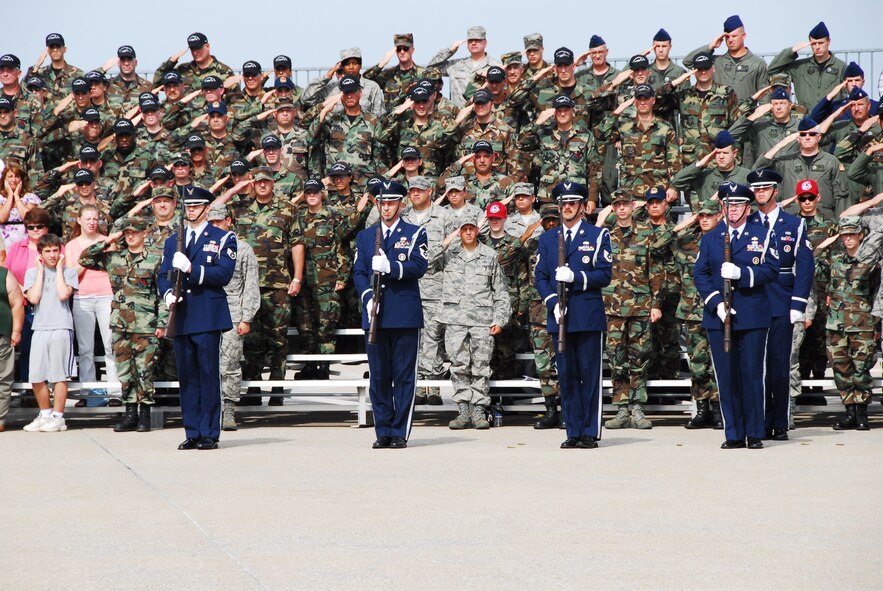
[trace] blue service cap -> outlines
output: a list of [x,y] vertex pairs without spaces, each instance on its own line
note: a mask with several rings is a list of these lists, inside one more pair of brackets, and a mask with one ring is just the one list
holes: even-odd
[[664,188],[660,186],[656,186],[651,188],[645,192],[645,201],[649,203],[651,201],[664,201],[666,196],[666,192]]
[[847,99],[850,101],[855,101],[863,99],[869,97],[868,93],[861,88],[856,85],[849,94]]
[[858,77],[864,77],[864,72],[862,68],[855,62],[851,61],[847,66],[844,72],[843,78]]
[[791,96],[786,87],[782,86],[775,86],[771,94],[771,100],[786,100],[791,101]]
[[654,35],[653,40],[655,42],[671,42],[672,40],[671,35],[664,29],[662,28]]
[[572,201],[585,201],[588,197],[588,190],[586,186],[580,183],[563,181],[555,185],[552,190],[552,198],[559,202]]
[[726,182],[721,184],[718,190],[718,195],[720,199],[732,203],[748,203],[754,201],[755,197],[753,191],[748,187],[744,185],[732,182]]
[[198,186],[188,186],[184,188],[184,202],[185,206],[189,206],[204,205],[209,203],[214,200],[214,196],[208,189]]
[[393,180],[388,181],[381,181],[375,190],[377,191],[376,196],[379,201],[400,201],[404,199],[407,193],[406,187],[400,182]]
[[798,131],[809,131],[815,129],[820,125],[816,121],[809,117],[805,117],[798,123]]
[[286,88],[290,89],[294,89],[294,83],[289,77],[285,76],[280,76],[275,79],[274,84],[274,89]]
[[774,169],[768,168],[762,168],[751,171],[747,176],[747,180],[752,189],[773,186],[781,183],[783,178],[781,174]]
[[339,85],[339,89],[343,94],[347,94],[354,93],[361,90],[359,79],[357,76],[350,75],[346,75],[340,80]]
[[823,21],[821,21],[810,31],[808,35],[810,39],[823,39],[830,38],[830,34],[827,27]]
[[574,63],[574,56],[573,51],[566,47],[561,47],[554,52],[554,65],[570,65]]
[[715,149],[722,149],[731,146],[735,145],[735,139],[728,130],[722,130],[717,134],[714,145]]
[[218,101],[214,101],[208,105],[207,110],[207,114],[218,113],[222,115],[227,115],[227,107],[225,103]]
[[596,48],[602,46],[606,44],[602,37],[598,35],[592,35],[590,39],[589,46],[590,49]]
[[737,15],[733,15],[724,20],[723,28],[725,33],[729,33],[739,28],[744,26],[739,16]]

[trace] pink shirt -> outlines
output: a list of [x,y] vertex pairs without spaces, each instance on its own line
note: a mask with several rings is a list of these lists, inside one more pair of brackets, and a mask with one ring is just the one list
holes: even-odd
[[[112,290],[107,272],[87,269],[83,273],[79,275],[79,287],[74,297],[99,296],[112,296]],[[66,262],[66,266],[73,268],[79,259],[82,252],[85,248],[81,245],[79,236],[68,242],[64,248]],[[99,240],[107,237],[103,235],[99,235]]]
[[4,265],[14,276],[18,281],[23,286],[26,270],[36,265],[37,250],[28,248],[29,240],[26,238],[7,246],[7,257]]

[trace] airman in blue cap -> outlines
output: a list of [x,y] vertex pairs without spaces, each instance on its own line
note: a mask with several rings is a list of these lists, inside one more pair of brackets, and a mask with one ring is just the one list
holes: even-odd
[[670,53],[672,46],[672,39],[669,33],[664,29],[660,29],[654,36],[652,42],[651,51],[654,56],[654,61],[651,67],[651,73],[648,82],[655,90],[664,84],[676,79],[684,73],[685,69],[670,59]]
[[[769,69],[770,76],[782,74],[789,75],[793,83],[797,103],[811,108],[824,98],[830,89],[842,81],[847,66],[843,61],[833,55],[830,49],[830,35],[823,21],[809,32],[808,41],[798,43],[784,49],[770,62]],[[811,48],[812,53],[810,57],[798,59],[798,52],[807,47]]]

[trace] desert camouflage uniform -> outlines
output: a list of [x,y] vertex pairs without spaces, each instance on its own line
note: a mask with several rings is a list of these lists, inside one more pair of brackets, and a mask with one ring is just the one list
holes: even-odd
[[223,332],[221,343],[221,357],[222,397],[224,401],[238,402],[240,398],[242,375],[243,338],[237,333],[237,328],[240,323],[251,323],[260,306],[261,301],[258,280],[259,271],[257,259],[251,246],[245,240],[237,240],[237,250],[234,272],[230,281],[224,288],[233,325],[233,329]]

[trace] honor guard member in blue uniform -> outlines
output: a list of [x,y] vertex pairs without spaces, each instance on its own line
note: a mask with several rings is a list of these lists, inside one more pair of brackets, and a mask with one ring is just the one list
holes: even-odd
[[[589,194],[586,186],[573,182],[560,182],[553,188],[552,195],[560,205],[562,226],[540,235],[535,274],[536,288],[547,307],[547,331],[553,336],[562,410],[565,420],[567,437],[560,448],[595,448],[601,435],[601,374],[603,339],[607,326],[601,289],[610,283],[612,274],[612,259],[609,232],[584,221],[584,207]],[[565,232],[565,266],[558,266],[559,232]],[[566,306],[560,306],[558,296],[559,281],[566,285]],[[563,323],[567,346],[563,352],[558,351],[559,331]]]
[[778,279],[767,285],[767,294],[770,301],[771,321],[767,341],[767,351],[765,381],[765,429],[764,438],[779,441],[788,440],[788,428],[790,420],[790,377],[791,351],[794,323],[803,322],[814,275],[814,257],[803,219],[782,210],[777,203],[778,186],[783,177],[774,169],[758,169],[749,173],[747,178],[755,197],[757,210],[749,216],[748,223],[760,225],[774,233],[778,247],[780,270]]
[[200,187],[186,187],[184,197],[187,225],[178,231],[186,231],[184,252],[177,252],[177,231],[165,241],[158,283],[160,294],[168,306],[174,301],[175,270],[183,273],[179,300],[176,307],[174,347],[178,376],[182,416],[187,439],[179,445],[178,450],[201,449],[216,449],[220,434],[221,383],[220,372],[220,347],[222,332],[233,328],[224,288],[231,279],[234,271],[237,248],[236,236],[207,223],[209,204],[215,197],[207,190]]
[[[767,336],[771,314],[767,285],[778,280],[779,262],[776,241],[773,232],[747,222],[753,194],[748,186],[727,182],[720,186],[718,193],[725,209],[725,220],[703,237],[694,270],[695,285],[704,303],[702,327],[706,329],[711,348],[713,365],[718,385],[726,438],[721,449],[745,448],[754,449],[763,448],[764,420],[764,374]],[[728,313],[731,320],[731,341],[729,353],[724,351],[724,321]],[[729,233],[731,237],[731,263],[724,260],[725,236]],[[725,303],[725,279],[732,285],[729,310]]]
[[[378,255],[375,250],[378,227],[375,223],[357,234],[353,279],[363,307],[362,327],[368,334],[373,319],[377,322],[376,342],[366,344],[370,373],[369,390],[377,437],[373,448],[405,448],[410,434],[415,393],[416,370],[420,330],[423,326],[423,311],[418,282],[427,270],[427,233],[422,227],[405,222],[399,217],[407,191],[404,185],[396,181],[382,181],[375,188],[380,215],[381,245]],[[375,272],[380,274],[380,294],[373,291],[373,277]],[[374,317],[375,297],[380,302]]]

